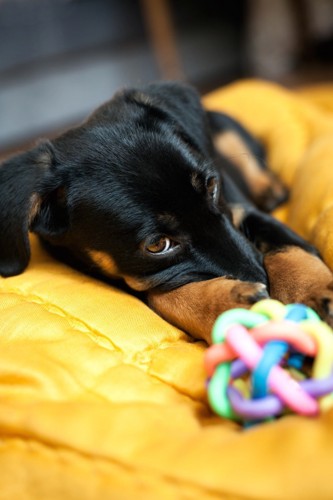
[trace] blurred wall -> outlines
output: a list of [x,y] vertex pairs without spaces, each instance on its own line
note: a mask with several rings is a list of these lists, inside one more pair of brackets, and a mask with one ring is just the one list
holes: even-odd
[[202,93],[238,78],[251,76],[271,79],[287,85],[297,85],[311,82],[333,80],[333,0],[101,0],[0,0],[0,155],[27,145],[37,137],[53,135],[80,121],[96,107],[110,98],[117,89],[158,79],[182,79],[194,84]]
[[147,82],[161,78],[179,78],[187,80],[204,90],[233,79],[241,74],[240,39],[242,22],[243,2],[224,1],[218,2],[211,0],[202,1],[132,0],[0,0],[0,150],[5,151],[23,144],[40,135],[52,134],[80,121],[97,106],[109,98],[119,87]]

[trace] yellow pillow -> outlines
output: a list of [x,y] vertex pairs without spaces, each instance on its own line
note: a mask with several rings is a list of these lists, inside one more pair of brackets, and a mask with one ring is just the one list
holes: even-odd
[[[0,499],[16,500],[169,499],[293,499],[333,499],[332,465],[333,441],[333,412],[329,411],[314,420],[292,415],[242,432],[237,425],[214,416],[207,406],[203,365],[204,342],[195,342],[184,333],[169,325],[135,298],[77,272],[54,260],[41,249],[36,238],[32,238],[32,261],[25,274],[7,279],[0,279],[0,333],[1,337],[0,380]],[[227,111],[243,122],[267,146],[269,163],[291,188],[291,201],[284,214],[290,224],[319,246],[329,264],[333,267],[333,243],[330,235],[333,219],[331,180],[332,173],[333,115],[333,87],[325,88],[325,98],[320,100],[317,92],[292,93],[272,84],[256,81],[243,81],[217,91],[203,99],[207,107]]]

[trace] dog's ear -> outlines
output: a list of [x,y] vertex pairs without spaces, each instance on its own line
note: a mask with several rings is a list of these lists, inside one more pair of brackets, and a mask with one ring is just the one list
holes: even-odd
[[178,82],[156,82],[148,85],[136,90],[125,93],[126,97],[132,97],[137,102],[149,109],[154,110],[160,118],[166,119],[175,130],[178,135],[194,149],[206,154],[210,151],[211,143],[207,116],[202,106],[199,93],[191,86],[187,84]]
[[149,87],[151,93],[156,96],[160,105],[168,114],[172,118],[173,122],[178,124],[180,133],[186,141],[196,149],[206,154],[210,147],[210,136],[208,132],[208,123],[206,113],[203,108],[199,94],[194,87],[185,83],[175,82],[160,82],[162,83],[151,84]]
[[6,277],[21,273],[28,264],[30,257],[30,249],[28,233],[30,229],[42,234],[53,234],[63,230],[66,222],[65,212],[61,182],[57,177],[56,173],[54,152],[51,143],[47,141],[29,151],[10,158],[0,166],[0,275]]

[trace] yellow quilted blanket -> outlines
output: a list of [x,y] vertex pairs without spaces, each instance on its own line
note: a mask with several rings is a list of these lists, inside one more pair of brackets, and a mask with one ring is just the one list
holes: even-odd
[[[205,376],[202,365],[204,342],[193,342],[188,336],[166,323],[136,299],[52,260],[32,238],[33,259],[27,271],[21,276],[0,280],[0,500],[167,499],[316,500],[333,498],[333,410],[315,419],[292,416],[245,431],[212,415],[207,406],[205,394]],[[291,199],[287,209],[279,213],[290,225],[318,246],[329,265],[333,268],[333,92],[333,86],[324,86],[292,93],[272,84],[256,81],[243,81],[216,91],[203,99],[207,107],[231,113],[245,124],[267,147],[269,164],[291,188]]]

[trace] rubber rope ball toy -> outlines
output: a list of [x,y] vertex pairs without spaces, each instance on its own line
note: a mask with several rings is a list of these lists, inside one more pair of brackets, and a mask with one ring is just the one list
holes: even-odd
[[255,304],[250,310],[242,309],[233,309],[224,313],[217,319],[212,332],[213,345],[206,350],[205,365],[208,376],[208,398],[211,408],[220,416],[245,423],[262,422],[291,412],[306,416],[317,416],[320,411],[333,406],[333,331],[312,309],[300,304],[284,305],[276,300],[266,299]]

